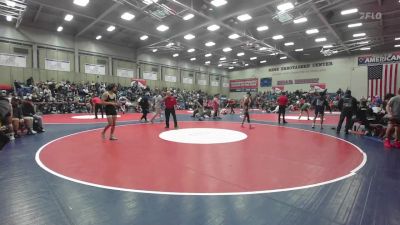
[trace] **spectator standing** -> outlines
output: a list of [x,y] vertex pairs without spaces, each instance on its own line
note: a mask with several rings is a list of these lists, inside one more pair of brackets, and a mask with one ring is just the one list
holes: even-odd
[[92,98],[92,103],[94,108],[95,118],[96,119],[98,119],[98,111],[100,110],[102,118],[104,118],[104,111],[102,101],[98,96],[96,96]]
[[[396,148],[400,148],[400,133],[399,129],[400,123],[400,90],[399,88],[397,95],[391,98],[387,104],[386,109],[386,110],[388,114],[389,121],[388,126],[386,132],[386,138],[384,141],[384,147],[387,148],[395,147]],[[396,128],[396,136],[393,146],[391,143],[390,139],[393,134],[393,132]]]
[[279,97],[278,96],[277,103],[279,108],[278,115],[278,122],[280,125],[281,118],[281,114],[282,116],[283,120],[283,123],[287,123],[285,119],[285,113],[288,102],[288,99],[284,92],[283,91]]
[[344,121],[344,119],[346,119],[345,132],[345,134],[348,134],[352,124],[352,119],[353,115],[357,112],[357,100],[353,97],[351,96],[351,92],[350,90],[346,90],[344,97],[343,97],[339,100],[338,107],[341,112],[339,122],[337,128],[337,133],[340,133],[342,125]]

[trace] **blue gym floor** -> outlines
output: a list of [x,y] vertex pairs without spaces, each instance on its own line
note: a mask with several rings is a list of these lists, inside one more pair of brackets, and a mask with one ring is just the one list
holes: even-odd
[[[400,150],[384,150],[381,142],[360,136],[339,134],[339,136],[359,146],[369,156],[366,165],[355,175],[343,180],[326,185],[305,189],[276,193],[234,196],[174,196],[125,192],[97,188],[76,183],[62,179],[43,170],[35,163],[35,153],[43,145],[50,141],[63,136],[81,131],[103,127],[101,124],[86,125],[47,125],[45,133],[20,138],[9,144],[0,152],[0,224],[20,225],[27,224],[35,224],[79,225],[83,224],[106,225],[115,224],[162,225],[269,225],[369,225],[400,225]],[[311,130],[310,125],[300,125],[288,124],[284,126]],[[238,115],[228,116],[222,120],[239,121]],[[326,126],[323,132],[336,136],[335,131]],[[193,120],[187,115],[178,115],[179,120]],[[266,143],[268,143],[268,134],[264,134]],[[324,152],[324,145],[320,149]]]

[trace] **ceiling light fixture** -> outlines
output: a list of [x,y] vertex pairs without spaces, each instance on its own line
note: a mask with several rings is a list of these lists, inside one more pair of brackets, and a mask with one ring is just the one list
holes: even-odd
[[129,21],[130,21],[135,18],[135,15],[132,14],[128,12],[126,12],[121,15],[121,19],[123,19]]
[[191,58],[190,61],[195,61],[197,59],[195,58]]
[[395,41],[400,40],[400,37],[395,37]]
[[362,26],[362,23],[354,23],[352,24],[348,24],[348,28],[351,28],[358,27]]
[[341,15],[346,15],[354,13],[357,13],[358,11],[358,9],[356,8],[352,8],[354,9],[349,9],[341,11]]
[[366,44],[370,43],[368,42],[370,41],[363,41],[361,42],[356,43],[360,45]]
[[251,57],[250,60],[252,60],[252,61],[257,59],[257,57]]
[[243,52],[241,52],[236,55],[240,57],[245,55],[245,53]]
[[240,35],[236,34],[231,34],[229,37],[229,39],[236,39],[240,37]]
[[278,55],[278,53],[272,53],[269,55],[274,56]]
[[319,30],[317,29],[308,29],[310,30],[306,30],[306,34],[314,34],[319,33]]
[[243,21],[247,21],[253,18],[248,14],[244,14],[239,16],[236,18],[240,21],[245,22]]
[[286,11],[294,8],[294,5],[290,2],[286,2],[288,3],[281,4],[277,6],[277,9],[280,11]]
[[228,3],[227,2],[226,0],[214,0],[210,2],[212,3],[211,4],[216,7],[219,7]]
[[218,60],[222,61],[225,61],[226,59],[226,57],[223,57]]
[[400,47],[400,44],[398,44],[393,46],[396,48]]
[[246,63],[244,66],[246,67],[250,65]]
[[212,56],[212,54],[210,53],[206,54],[205,55],[206,59],[207,58]]
[[288,42],[283,44],[286,46],[293,46],[294,44],[294,42]]
[[67,14],[64,18],[65,21],[73,21],[71,20],[75,17],[73,15],[69,14]]
[[194,37],[196,36],[192,34],[188,34],[184,36],[184,39],[189,40],[196,38]]
[[152,5],[150,4],[156,3],[159,1],[157,0],[143,0],[143,3],[147,5]]
[[277,40],[283,39],[285,37],[282,35],[276,35],[272,37],[272,39]]
[[206,61],[205,64],[210,64],[210,61]]
[[152,52],[154,53],[158,51],[158,49],[153,49]]
[[192,19],[194,16],[194,14],[188,13],[190,14],[186,14],[183,18],[183,20],[187,21],[188,20]]
[[168,26],[161,24],[163,25],[159,25],[156,29],[161,32],[167,31],[169,28]]
[[96,40],[100,40],[102,37],[103,36],[100,35],[96,36]]
[[74,0],[74,2],[73,3],[79,6],[85,7],[87,4],[88,6],[89,0]]
[[362,51],[366,51],[372,49],[369,47],[364,47],[359,49]]
[[208,27],[207,26],[207,30],[211,31],[215,31],[221,28],[219,27],[221,26],[219,26],[215,24],[213,25],[212,25]]
[[218,64],[218,67],[221,67],[222,65],[223,64]]
[[148,36],[146,35],[144,35],[140,37],[140,41],[141,39],[143,41],[148,39]]
[[298,48],[300,49],[295,49],[295,52],[302,52],[303,50],[303,48]]
[[178,55],[180,54],[177,53],[173,54],[173,56],[174,58],[180,56]]
[[190,48],[192,49],[188,49],[187,52],[191,53],[196,51],[195,50],[194,48]]
[[13,1],[7,0],[6,3],[7,6],[14,7],[16,6],[16,3]]
[[230,69],[234,69],[234,67],[232,65],[231,67],[227,67]]
[[352,35],[354,36],[352,37],[362,37],[366,36],[366,33],[357,33]]
[[259,48],[260,51],[264,51],[267,50],[267,47],[263,47]]
[[303,17],[299,18],[292,21],[296,24],[307,22],[309,20],[305,17]]
[[259,63],[263,64],[267,62],[266,60],[259,61],[261,62]]
[[11,15],[7,15],[6,18],[7,21],[10,22],[14,19],[13,18]]
[[62,25],[61,27],[60,25],[57,29],[58,32],[61,32],[63,29]]
[[210,41],[210,42],[205,43],[205,46],[210,47],[215,46],[215,43]]
[[269,27],[265,25],[263,25],[258,27],[257,26],[257,31],[262,32],[260,31],[265,31],[269,29]]
[[228,52],[232,51],[232,48],[228,47],[226,48],[225,49],[224,47],[223,52]]
[[324,45],[323,48],[332,48],[334,46],[332,45]]
[[282,60],[287,59],[287,56],[283,56],[279,58]]
[[315,39],[315,42],[324,42],[328,40],[324,37],[320,38]]
[[107,30],[109,32],[111,32],[115,30],[115,26],[112,25],[108,27]]

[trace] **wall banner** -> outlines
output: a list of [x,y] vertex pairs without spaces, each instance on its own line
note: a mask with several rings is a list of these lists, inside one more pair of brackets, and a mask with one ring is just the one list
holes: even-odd
[[381,55],[372,55],[362,56],[358,57],[358,66],[366,66],[380,64],[385,64],[396,63],[400,62],[400,52],[396,52],[394,53],[387,54]]
[[27,61],[26,56],[9,54],[4,53],[0,53],[0,65],[3,66],[19,67],[26,68],[27,66]]
[[230,91],[233,92],[257,92],[258,90],[258,78],[249,78],[251,79],[246,79],[230,80]]
[[272,77],[269,77],[265,78],[260,78],[260,87],[271,87],[272,85]]

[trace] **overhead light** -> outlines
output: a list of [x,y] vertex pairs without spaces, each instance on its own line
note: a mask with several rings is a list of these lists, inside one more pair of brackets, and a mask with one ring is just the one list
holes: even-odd
[[240,37],[240,35],[236,34],[231,34],[229,37],[229,39],[236,39]]
[[238,63],[235,61],[231,63],[236,64]]
[[227,2],[226,0],[214,0],[210,2],[212,3],[211,4],[216,7],[219,7],[228,3]]
[[89,0],[74,0],[74,2],[73,3],[79,6],[85,7],[89,2]]
[[282,60],[287,59],[287,56],[283,56],[279,58]]
[[252,61],[257,59],[257,57],[251,57],[250,60],[252,60]]
[[156,29],[159,31],[163,32],[168,30],[170,28],[168,26],[164,25],[159,25]]
[[280,11],[286,11],[294,8],[294,5],[290,2],[282,4],[281,4],[277,6],[277,9]]
[[150,5],[154,3],[158,2],[158,0],[143,0],[143,3],[147,5]]
[[293,46],[294,44],[294,42],[288,42],[283,44],[286,46]]
[[362,23],[354,23],[352,24],[348,24],[348,28],[351,28],[358,27],[362,26]]
[[278,53],[272,53],[269,55],[274,56],[278,55]]
[[196,37],[192,34],[188,34],[184,36],[184,39],[189,40],[193,39]]
[[315,42],[325,42],[327,39],[324,37],[320,38],[315,39]]
[[397,48],[400,47],[400,44],[396,44],[398,45],[395,45],[393,46]]
[[219,26],[215,24],[213,25],[212,25],[206,28],[210,31],[215,31],[221,28],[219,27],[221,26]]
[[66,21],[72,21],[72,20],[74,16],[70,14],[67,14],[64,19]]
[[267,50],[267,47],[263,47],[259,48],[260,51],[264,51]]
[[205,55],[206,59],[207,58],[212,56],[212,54],[210,53],[206,54]]
[[274,40],[279,40],[284,38],[284,36],[282,35],[276,35],[272,37]]
[[218,67],[221,67],[222,65],[223,64],[218,64]]
[[152,52],[154,53],[158,51],[158,49],[153,49]]
[[195,61],[197,59],[195,58],[191,58],[190,61]]
[[194,14],[188,13],[190,14],[186,14],[183,18],[183,20],[187,21],[188,20],[192,19],[194,16]]
[[57,29],[58,32],[61,32],[63,29],[62,25],[61,27],[60,25]]
[[240,57],[245,55],[245,53],[243,52],[241,52],[236,55]]
[[224,47],[223,52],[229,52],[233,50],[229,47],[225,48]]
[[360,50],[365,51],[372,49],[369,47],[362,47],[364,48],[360,48]]
[[196,51],[195,50],[194,48],[190,48],[192,49],[188,49],[187,52],[191,53]]
[[96,36],[96,40],[100,40],[102,37],[103,36],[100,35]]
[[400,40],[400,37],[395,37],[396,42],[398,40]]
[[177,53],[173,54],[173,56],[174,58],[180,56],[178,55],[180,54]]
[[230,66],[232,67],[227,67],[230,69],[234,69],[234,67]]
[[366,36],[366,33],[357,33],[352,35],[354,36],[352,37],[362,37]]
[[265,25],[263,25],[258,27],[257,26],[257,31],[262,32],[260,31],[265,31],[269,29],[269,27]]
[[225,61],[226,59],[226,57],[223,57],[218,60],[222,61]]
[[215,44],[215,43],[210,41],[210,42],[205,43],[205,46],[210,47],[214,46]]
[[332,48],[334,46],[332,45],[324,45],[323,48]]
[[7,6],[14,7],[16,6],[16,3],[13,1],[7,0],[6,3]]
[[261,62],[259,63],[263,64],[267,62],[266,60],[259,61]]
[[312,34],[319,33],[319,30],[317,29],[308,29],[310,30],[306,30],[306,34]]
[[252,19],[252,17],[248,14],[244,14],[237,17],[238,20],[244,22],[242,21],[246,21]]
[[298,48],[300,49],[295,49],[295,52],[302,52],[303,50],[303,48]]
[[165,46],[170,47],[174,45],[174,43],[172,42],[169,43]]
[[13,17],[9,15],[7,15],[6,18],[7,21],[10,22],[12,21]]
[[303,17],[299,18],[292,21],[296,24],[307,22],[309,20],[305,17]]
[[109,32],[111,32],[115,30],[115,26],[112,25],[108,27],[107,30]]
[[246,67],[250,65],[246,63],[244,66]]
[[333,54],[337,54],[338,52],[339,51],[335,50],[334,49]]
[[122,14],[121,17],[121,18],[125,20],[130,21],[135,18],[135,15],[132,14],[128,12],[126,12]]
[[370,43],[368,42],[370,41],[363,41],[361,42],[356,43],[360,45],[366,44]]
[[148,36],[146,35],[144,35],[140,37],[140,41],[141,39],[143,41],[148,39]]
[[354,13],[357,13],[358,11],[358,9],[356,8],[352,8],[354,9],[350,9],[341,11],[341,15],[346,15]]
[[206,61],[205,64],[210,64],[210,61]]

